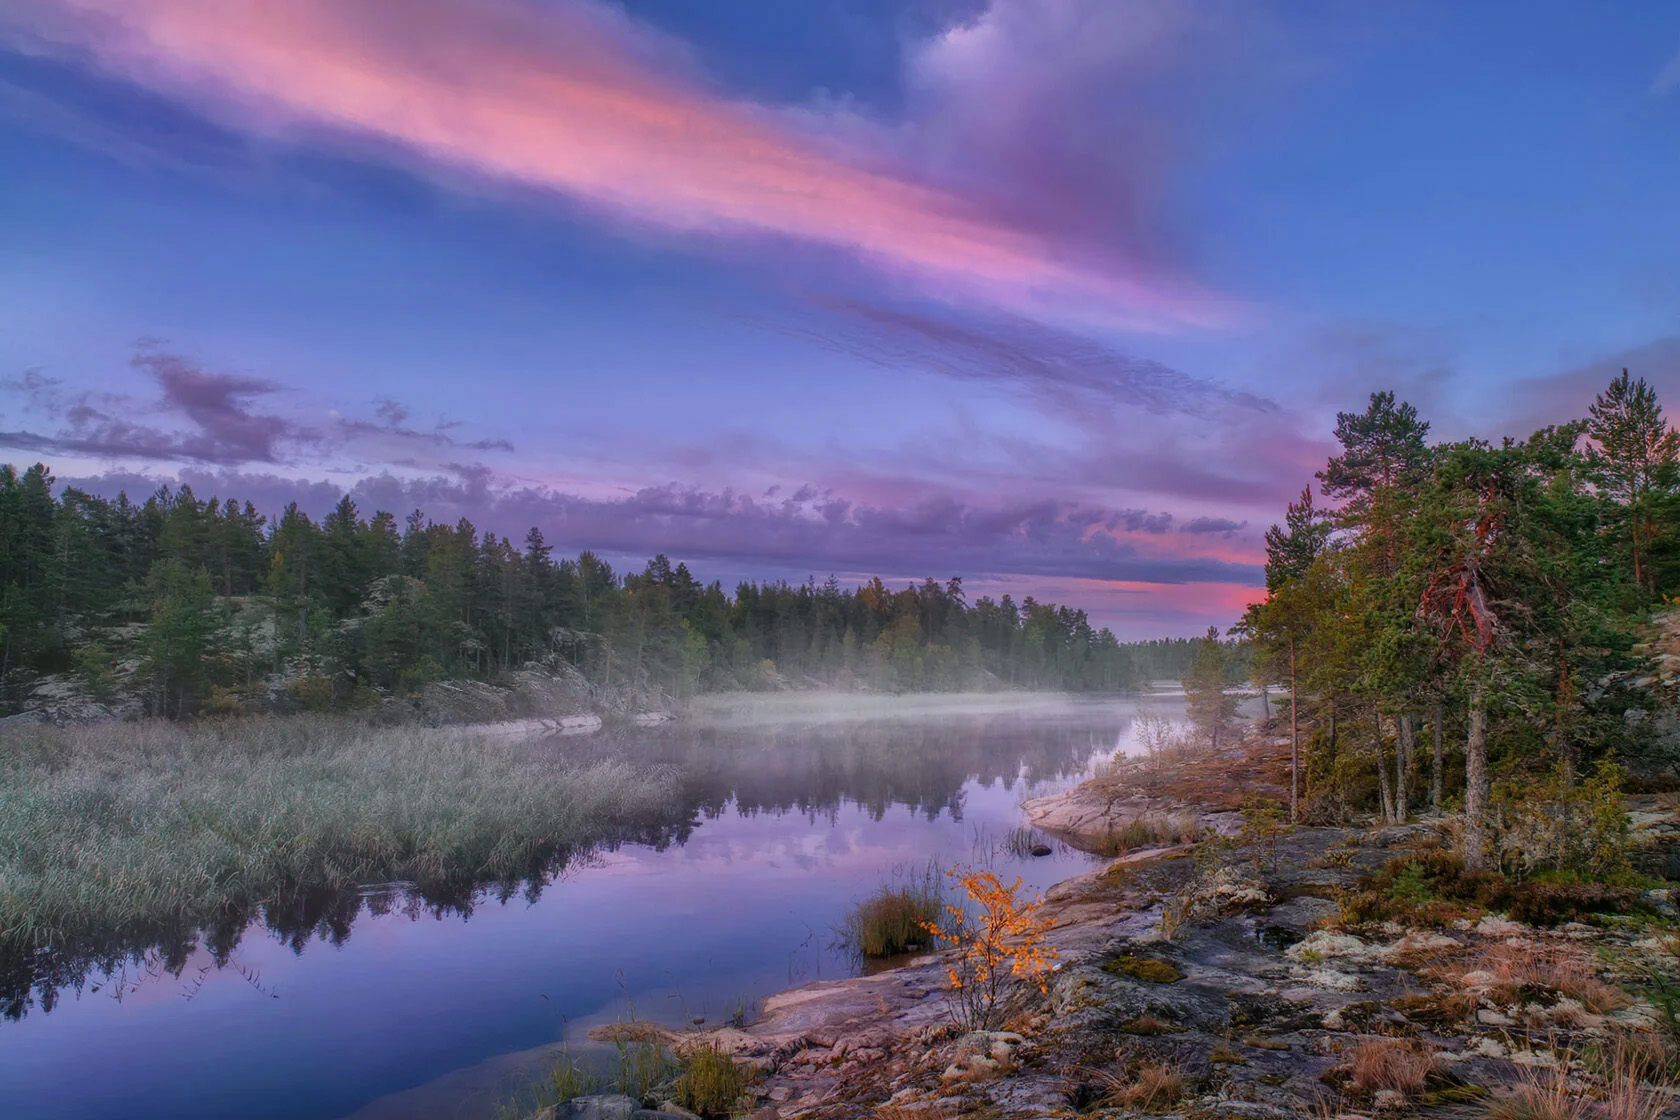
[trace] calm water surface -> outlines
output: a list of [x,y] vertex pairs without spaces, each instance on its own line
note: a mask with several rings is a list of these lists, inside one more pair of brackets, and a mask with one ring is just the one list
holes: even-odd
[[677,725],[553,742],[557,757],[616,756],[680,768],[684,794],[661,845],[626,844],[574,862],[552,882],[503,901],[487,890],[463,908],[433,908],[388,889],[296,916],[279,933],[254,923],[221,968],[199,947],[178,970],[158,954],[59,992],[50,1012],[36,1001],[18,1021],[0,1022],[0,1112],[20,1120],[223,1120],[319,1120],[481,1116],[502,1091],[533,1070],[554,1043],[582,1038],[589,1025],[633,1015],[671,1024],[726,1020],[739,1004],[805,981],[851,975],[857,968],[832,932],[850,906],[891,876],[956,863],[983,863],[1040,888],[1089,868],[1090,858],[1064,848],[1039,859],[1011,857],[999,844],[1022,821],[1021,800],[1076,784],[1098,760],[1130,746],[1139,708],[1178,719],[1183,698],[1164,693],[1143,701],[794,724]]

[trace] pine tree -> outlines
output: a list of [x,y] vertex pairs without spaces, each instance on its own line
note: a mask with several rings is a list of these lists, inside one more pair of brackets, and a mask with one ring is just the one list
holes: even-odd
[[1589,459],[1598,489],[1616,506],[1627,542],[1635,587],[1650,595],[1655,587],[1648,559],[1658,530],[1657,511],[1680,487],[1680,435],[1668,426],[1655,393],[1643,378],[1631,381],[1626,368],[1591,405],[1586,431],[1594,446]]
[[1182,682],[1185,690],[1188,716],[1198,736],[1214,750],[1232,733],[1237,709],[1238,698],[1228,692],[1226,672],[1227,656],[1217,627],[1210,627],[1200,643],[1189,672]]

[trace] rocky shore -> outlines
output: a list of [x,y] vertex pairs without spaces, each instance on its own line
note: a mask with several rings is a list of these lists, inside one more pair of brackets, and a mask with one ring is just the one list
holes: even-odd
[[[1206,798],[1186,798],[1194,774],[1164,781],[1117,775],[1026,806],[1031,820],[1075,842],[1110,837],[1141,815],[1192,812],[1228,839],[1131,852],[1050,890],[1043,904],[1059,959],[1047,993],[1018,992],[1001,1031],[966,1032],[953,1023],[941,956],[928,955],[876,975],[814,983],[772,997],[751,1025],[667,1035],[673,1050],[718,1047],[751,1073],[751,1104],[762,1120],[856,1117],[1045,1117],[1157,1115],[1275,1120],[1302,1115],[1482,1116],[1491,1102],[1534,1093],[1539,1086],[1643,1107],[1625,1116],[1655,1117],[1680,1105],[1673,1089],[1618,1081],[1608,1055],[1639,1052],[1647,1065],[1673,1053],[1650,987],[1677,973],[1673,902],[1667,891],[1622,892],[1612,913],[1527,922],[1472,906],[1418,926],[1362,918],[1353,903],[1372,876],[1405,861],[1439,859],[1449,822],[1433,821],[1381,829],[1304,828],[1244,836],[1228,787],[1234,775],[1276,772],[1277,740],[1255,741],[1201,766]],[[1673,834],[1680,799],[1645,797],[1633,819],[1651,838]],[[600,1098],[559,1106],[557,1118],[596,1116]]]

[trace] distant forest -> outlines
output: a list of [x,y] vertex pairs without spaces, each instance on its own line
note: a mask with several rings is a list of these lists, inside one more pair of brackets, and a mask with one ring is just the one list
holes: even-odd
[[889,590],[878,577],[852,589],[837,583],[741,583],[731,595],[660,555],[639,572],[619,573],[592,551],[557,560],[537,527],[519,545],[463,521],[437,525],[416,509],[402,524],[388,511],[365,518],[347,496],[318,524],[292,504],[275,520],[234,499],[201,501],[188,487],[161,489],[139,504],[67,488],[57,495],[50,469],[39,464],[22,471],[0,466],[0,712],[20,710],[46,675],[75,680],[95,699],[136,696],[155,714],[171,716],[272,705],[277,696],[305,707],[347,706],[369,696],[413,694],[442,679],[489,678],[526,666],[579,671],[591,682],[680,698],[701,691],[819,686],[894,691],[1020,688],[1120,692],[1152,679],[1180,677],[1195,655],[1192,639],[1123,644],[1079,609],[1023,598],[967,600],[960,577]]

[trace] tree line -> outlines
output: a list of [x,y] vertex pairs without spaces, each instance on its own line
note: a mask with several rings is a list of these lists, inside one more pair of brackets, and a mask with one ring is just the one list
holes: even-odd
[[283,682],[308,706],[343,705],[364,694],[403,695],[445,678],[490,678],[524,666],[577,670],[593,683],[680,697],[700,691],[815,685],[893,691],[998,688],[1118,691],[1155,676],[1173,676],[1194,652],[1187,641],[1124,645],[1080,610],[1027,597],[968,600],[960,577],[890,589],[878,577],[856,588],[826,583],[742,582],[732,595],[660,555],[639,571],[620,573],[593,551],[558,559],[537,527],[517,543],[463,521],[439,525],[417,510],[401,521],[385,510],[365,518],[348,496],[318,523],[293,504],[274,519],[233,498],[201,500],[187,487],[160,489],[140,503],[57,487],[49,468],[38,464],[22,471],[0,466],[0,711],[18,711],[43,675],[71,675],[102,700],[124,692],[141,698],[152,713],[175,716],[265,702]]
[[[1544,428],[1525,439],[1429,441],[1430,424],[1390,392],[1374,393],[1365,411],[1339,413],[1335,433],[1341,448],[1294,503],[1266,535],[1266,599],[1249,607],[1238,628],[1251,642],[1253,676],[1290,692],[1291,815],[1331,818],[1365,810],[1390,823],[1422,810],[1463,809],[1464,863],[1475,871],[1497,859],[1570,865],[1568,848],[1608,817],[1594,817],[1586,796],[1619,794],[1617,764],[1637,755],[1650,722],[1639,714],[1653,702],[1634,650],[1636,632],[1664,593],[1680,584],[1680,443],[1650,385],[1622,371],[1579,420]],[[1554,824],[1533,820],[1542,807]]]

